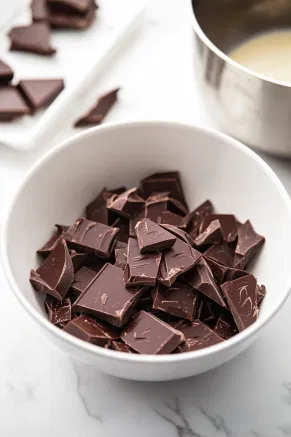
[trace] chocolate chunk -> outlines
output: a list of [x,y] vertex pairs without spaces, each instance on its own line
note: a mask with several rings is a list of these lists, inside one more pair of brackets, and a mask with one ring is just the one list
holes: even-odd
[[0,121],[10,121],[16,118],[30,113],[29,109],[16,87],[8,86],[6,87],[0,87]]
[[266,287],[263,285],[259,286],[257,283],[257,290],[256,288],[257,294],[257,304],[260,308],[260,306],[266,294]]
[[86,216],[89,220],[101,223],[108,225],[112,225],[114,214],[107,209],[107,204],[109,199],[113,196],[113,193],[105,188],[104,187],[95,200],[89,204],[86,208]]
[[167,225],[171,225],[182,228],[186,228],[186,225],[184,224],[183,217],[170,211],[162,211],[162,212],[157,221],[158,224],[162,225],[167,224]]
[[153,315],[144,311],[140,311],[132,322],[124,330],[121,335],[121,339],[130,347],[140,354],[167,354],[172,352],[180,343],[184,341],[184,338],[183,334]]
[[135,216],[140,213],[145,203],[144,199],[141,198],[137,193],[136,187],[123,193],[116,197],[112,197],[108,202],[107,208],[111,210],[120,215],[126,218],[130,218]]
[[63,300],[71,286],[74,278],[74,273],[73,264],[65,241],[62,239],[57,245],[39,268],[35,271],[31,270],[31,276],[30,281],[36,291],[44,292],[54,297],[59,300]]
[[158,252],[172,247],[176,241],[176,237],[172,234],[168,232],[164,229],[150,220],[146,218],[138,222],[135,228],[139,247],[142,254],[151,251]]
[[121,217],[116,219],[111,226],[117,228],[119,231],[116,238],[117,243],[120,242],[124,243],[127,245],[129,237],[129,220],[125,218]]
[[207,263],[211,269],[213,275],[217,284],[220,285],[224,282],[224,280],[225,276],[229,268],[226,266],[208,257],[205,257],[205,259]]
[[24,99],[30,108],[32,112],[34,112],[42,107],[46,107],[51,104],[64,88],[64,83],[62,79],[43,79],[39,80],[31,79],[27,79],[25,80],[21,80],[18,85],[18,88],[22,95]]
[[109,340],[113,340],[118,339],[120,335],[118,330],[106,324],[96,320],[86,315],[82,315],[70,321],[65,327],[64,331],[80,339],[93,344],[100,346],[104,346]]
[[214,332],[224,339],[228,339],[232,337],[238,333],[238,331],[235,323],[230,313],[228,314],[226,313],[221,315],[218,319],[214,328]]
[[92,270],[94,270],[97,274],[103,268],[108,261],[102,258],[102,259],[95,256],[93,256],[90,262],[86,266]]
[[7,64],[0,60],[0,86],[8,85],[11,80],[13,79],[13,74],[14,76],[13,70]]
[[88,126],[97,125],[101,124],[103,120],[116,102],[117,100],[118,91],[121,89],[117,88],[105,94],[99,98],[95,106],[84,116],[76,121],[74,127],[81,127]]
[[265,238],[255,232],[249,220],[239,227],[238,232],[238,240],[235,251],[234,264],[235,268],[244,269],[246,266],[261,248],[265,242]]
[[142,207],[141,211],[134,217],[131,218],[129,224],[129,237],[133,238],[137,238],[136,234],[135,227],[137,223],[145,218],[145,207]]
[[228,243],[232,242],[236,239],[238,231],[238,224],[236,219],[234,215],[224,214],[208,214],[203,220],[200,227],[200,233],[204,232],[208,227],[214,220],[218,220],[220,224],[224,241]]
[[199,206],[186,216],[185,215],[184,221],[187,226],[187,231],[191,237],[191,238],[195,239],[198,235],[200,226],[207,214],[212,214],[214,209],[212,203],[208,200],[200,205],[199,205]]
[[223,282],[230,282],[232,281],[248,275],[248,272],[239,269],[227,268]]
[[190,246],[179,239],[177,239],[173,247],[164,251],[161,263],[160,270],[158,278],[158,282],[166,286],[170,287],[174,283],[178,276],[184,273],[193,267],[198,262],[202,255],[202,254]]
[[205,260],[201,259],[197,265],[195,269],[190,270],[184,277],[189,285],[202,293],[207,297],[223,307],[226,306],[225,302],[216,283],[212,272],[209,266]]
[[193,320],[196,308],[198,301],[197,292],[191,288],[186,285],[176,281],[170,288],[166,288],[166,287],[160,284],[155,287],[152,291],[153,303],[152,307],[154,309],[162,311],[177,317],[179,317],[190,320]]
[[181,229],[175,226],[167,224],[161,224],[162,227],[170,232],[182,240],[186,243],[193,247],[194,246],[194,242],[190,235],[188,233]]
[[140,184],[141,191],[146,199],[152,194],[154,193],[165,192],[170,192],[172,198],[179,200],[186,206],[187,206],[182,187],[179,172],[165,172],[161,173],[155,173],[143,179]]
[[55,11],[61,11],[68,14],[73,14],[77,13],[82,14],[86,13],[89,9],[93,1],[89,0],[47,0],[47,3],[50,8],[50,10]]
[[162,255],[161,253],[140,254],[140,251],[137,240],[129,238],[127,256],[127,265],[124,274],[124,280],[127,286],[140,285],[155,286],[157,278]]
[[53,298],[49,297],[47,297],[44,303],[45,304],[45,308],[48,315],[49,321],[53,324],[59,327],[63,327],[66,323],[70,321],[72,317],[71,308],[71,301],[68,297],[61,302]]
[[125,270],[127,263],[127,247],[119,249],[115,249],[115,265],[123,270]]
[[253,275],[248,275],[230,282],[227,282],[221,286],[223,292],[229,306],[229,307],[239,331],[241,331],[245,329],[255,322],[258,316],[257,295],[256,290],[257,282]]
[[73,264],[74,270],[75,272],[81,268],[82,267],[88,264],[92,261],[92,255],[87,253],[81,253],[77,252],[74,250],[70,250],[70,254]]
[[76,221],[68,230],[64,236],[68,244],[68,248],[83,252],[92,253],[100,257],[108,259],[110,257],[113,247],[114,239],[119,230],[106,225],[88,220],[82,217],[76,220]]
[[112,349],[117,351],[119,352],[130,353],[134,353],[134,352],[129,346],[124,343],[123,343],[120,341],[112,341],[111,346]]
[[196,237],[195,241],[195,245],[200,246],[208,244],[216,244],[221,243],[223,239],[223,235],[221,226],[219,220],[215,220],[210,223],[210,225],[203,232]]
[[49,15],[49,20],[52,27],[57,28],[66,28],[83,30],[89,28],[93,22],[96,16],[96,8],[95,4],[91,0],[91,5],[88,10],[85,14],[67,14],[63,12],[59,11],[60,12],[55,12],[51,11]]
[[87,289],[78,299],[73,306],[73,310],[75,311],[93,315],[109,323],[118,327],[124,326],[128,321],[134,312],[138,301],[146,289],[143,287],[134,287],[126,288],[126,287],[123,281],[123,271],[117,267],[110,264],[106,264]]
[[207,259],[209,258],[219,263],[229,267],[233,267],[234,252],[232,248],[226,243],[221,243],[223,244],[214,245],[212,246],[204,252],[203,256]]
[[207,298],[204,297],[206,296],[201,295],[201,307],[199,308],[200,312],[197,316],[202,322],[206,324],[213,329],[218,319],[221,315],[223,310],[222,311],[222,307],[212,300]]
[[47,0],[32,0],[31,6],[32,18],[33,21],[47,21],[48,19],[48,13]]
[[47,23],[42,22],[32,23],[32,24],[28,26],[20,26],[12,28],[8,34],[10,38],[11,42],[10,51],[22,51],[34,53],[44,55],[52,55],[57,51],[50,45],[50,29]]
[[137,307],[137,311],[143,310],[147,312],[152,312],[152,308],[153,300],[151,295],[146,295],[146,292],[139,301]]
[[44,256],[48,256],[56,246],[58,243],[63,237],[64,233],[68,230],[69,226],[60,225],[56,224],[55,226],[57,229],[56,231],[50,238],[37,252],[40,255]]
[[87,290],[87,289],[98,273],[84,266],[79,270],[75,273],[74,281],[73,282],[71,288],[73,290],[74,294],[75,297],[79,297],[83,292]]
[[211,329],[206,325],[199,320],[195,320],[192,322],[179,322],[174,326],[185,335],[186,341],[178,348],[178,352],[189,352],[194,351],[220,343],[224,340],[219,336]]

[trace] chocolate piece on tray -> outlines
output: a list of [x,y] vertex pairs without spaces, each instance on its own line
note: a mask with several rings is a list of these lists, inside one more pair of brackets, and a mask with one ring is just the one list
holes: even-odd
[[138,222],[135,228],[139,247],[142,254],[150,251],[159,252],[172,247],[176,241],[176,237],[160,226],[150,220],[146,218]]
[[45,308],[48,315],[49,321],[53,324],[59,327],[64,327],[65,324],[70,321],[72,317],[71,308],[71,301],[68,297],[61,302],[51,297],[47,297],[44,303],[45,304]]
[[118,91],[121,89],[117,88],[101,96],[98,100],[95,106],[85,115],[76,121],[74,127],[83,127],[101,124],[103,120],[116,102],[117,100]]
[[127,265],[124,274],[124,280],[127,286],[141,285],[154,286],[156,283],[160,265],[162,254],[160,253],[156,253],[140,254],[140,251],[137,240],[130,238],[128,243],[127,260]]
[[48,18],[48,13],[47,0],[32,0],[31,5],[32,20],[35,21],[47,21],[49,17]]
[[190,320],[193,320],[198,300],[197,292],[188,286],[178,281],[176,281],[172,286],[168,288],[160,284],[155,287],[152,291],[153,303],[152,307],[154,309],[162,311],[177,317],[179,317]]
[[107,208],[111,210],[120,215],[126,218],[131,218],[139,214],[144,206],[145,202],[137,193],[137,189],[133,188],[115,197],[113,196],[108,202]]
[[45,256],[49,255],[54,248],[55,248],[58,243],[63,237],[64,233],[68,230],[69,226],[60,225],[56,224],[55,227],[56,227],[56,231],[49,239],[37,252],[40,255]]
[[221,226],[219,220],[213,220],[207,228],[201,233],[197,236],[195,240],[195,244],[196,246],[200,246],[208,244],[216,244],[221,243],[223,239],[223,235]]
[[178,348],[177,352],[189,352],[194,351],[220,343],[224,340],[218,335],[210,328],[199,320],[195,320],[192,322],[179,322],[175,325],[176,329],[180,331],[185,335],[186,341]]
[[123,270],[125,270],[127,263],[127,247],[124,248],[116,249],[115,250],[115,265]]
[[152,354],[156,355],[161,354],[167,354],[175,350],[180,343],[184,341],[184,335],[174,328],[151,314],[144,311],[140,311],[131,323],[124,330],[121,335],[121,339],[130,347],[140,354]]
[[173,247],[164,251],[163,254],[159,273],[158,278],[158,282],[166,286],[170,287],[174,283],[178,276],[184,273],[193,267],[199,260],[202,256],[202,254],[178,238],[173,246]]
[[107,190],[107,188],[103,188],[95,200],[92,201],[86,208],[86,219],[90,220],[108,225],[111,225],[115,218],[116,220],[116,215],[107,209],[107,204],[110,198],[114,195],[112,191]]
[[200,233],[204,232],[208,227],[214,220],[218,220],[220,224],[224,241],[228,243],[232,242],[236,239],[238,231],[238,224],[236,219],[234,215],[226,214],[208,214],[203,220],[200,227]]
[[92,0],[47,0],[47,3],[51,11],[59,11],[68,14],[85,14],[89,9],[92,3]]
[[68,244],[68,248],[82,252],[91,253],[103,258],[107,259],[110,257],[113,247],[114,240],[118,232],[118,229],[99,223],[91,221],[81,217],[68,229],[64,236]]
[[194,246],[194,242],[190,235],[188,233],[181,229],[175,226],[167,224],[160,224],[160,226],[167,230],[177,237],[184,241],[186,243],[193,247]]
[[232,248],[226,243],[222,243],[222,244],[213,245],[203,253],[204,258],[207,259],[209,258],[215,261],[228,267],[233,267],[234,252]]
[[54,297],[59,300],[63,300],[64,299],[72,284],[74,277],[74,270],[72,261],[65,240],[61,239],[57,245],[48,256],[39,268],[35,271],[31,270],[31,283],[36,291],[44,292]]
[[80,339],[93,344],[100,346],[104,346],[108,341],[113,340],[119,339],[120,335],[119,330],[98,320],[94,319],[87,315],[82,315],[70,321],[64,328],[64,331]]
[[255,322],[258,316],[257,295],[257,281],[253,275],[248,275],[233,281],[224,283],[221,287],[222,290],[239,331],[241,331],[245,329]]
[[134,353],[134,352],[129,346],[124,343],[120,341],[112,341],[111,346],[112,349],[117,351],[119,352],[130,353]]
[[30,110],[19,92],[16,87],[10,86],[0,87],[0,121],[10,121],[18,117],[25,115],[30,114]]
[[13,79],[13,74],[14,76],[13,70],[7,64],[0,60],[0,86],[7,85],[8,85],[11,80]]
[[226,339],[230,338],[238,333],[238,330],[234,321],[233,318],[230,313],[222,313],[222,314],[218,319],[214,328],[214,332],[215,332],[221,337],[225,339]]
[[175,171],[173,172],[167,172],[155,173],[143,179],[140,183],[141,192],[142,192],[145,198],[149,197],[152,193],[166,192],[170,192],[171,196],[175,199],[179,200],[186,206],[186,202],[181,184],[179,172]]
[[145,287],[133,287],[127,288],[123,281],[123,271],[117,267],[107,263],[98,274],[95,279],[85,291],[77,300],[73,306],[73,311],[80,312],[93,315],[109,323],[118,327],[124,326],[128,321],[134,312],[138,301],[145,291]]
[[43,22],[36,22],[26,26],[19,26],[12,28],[8,34],[11,41],[10,51],[22,51],[29,52],[42,55],[52,55],[57,51],[51,46],[50,39],[50,29],[49,25]]
[[255,232],[249,220],[239,227],[238,232],[238,239],[235,251],[234,264],[235,268],[244,269],[246,266],[261,248],[265,242],[265,238]]
[[64,88],[64,81],[61,79],[27,79],[19,81],[18,88],[24,99],[30,108],[32,112],[34,112],[39,109],[47,106],[51,104]]
[[67,14],[63,12],[59,11],[60,12],[55,12],[51,11],[49,15],[49,21],[52,27],[57,28],[66,28],[83,30],[89,28],[93,22],[96,16],[96,7],[93,1],[91,5],[88,10],[85,14]]
[[191,238],[195,239],[198,235],[199,233],[199,229],[202,222],[206,215],[209,214],[213,213],[214,208],[213,207],[212,203],[208,200],[207,200],[196,208],[196,209],[185,216],[184,221],[187,226],[187,231],[191,237]]
[[84,266],[75,273],[74,280],[72,284],[71,288],[73,291],[75,296],[79,297],[84,291],[86,291],[90,284],[98,274],[97,272],[88,268]]

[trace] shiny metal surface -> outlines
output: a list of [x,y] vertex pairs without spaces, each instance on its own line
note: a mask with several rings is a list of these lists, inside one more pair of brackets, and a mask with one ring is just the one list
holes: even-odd
[[235,62],[227,56],[228,52],[244,40],[263,31],[286,28],[291,29],[291,0],[193,0],[189,0],[191,18],[198,50],[199,64],[201,68],[201,89],[213,115],[220,123],[223,130],[247,144],[263,151],[274,154],[291,157],[291,86],[276,81],[257,74]]

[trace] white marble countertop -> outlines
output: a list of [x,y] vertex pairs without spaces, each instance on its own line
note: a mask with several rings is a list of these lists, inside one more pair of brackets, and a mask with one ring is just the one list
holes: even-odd
[[[13,297],[0,267],[1,290],[0,295],[0,338],[1,342],[0,375],[0,434],[4,437],[17,437],[21,435],[32,437],[95,436],[116,437],[134,436],[145,437],[217,437],[221,436],[248,437],[256,436],[269,437],[291,436],[291,350],[290,343],[291,321],[291,304],[290,299],[258,341],[246,352],[231,362],[207,374],[181,381],[164,383],[140,383],[121,380],[101,374],[92,368],[74,362],[58,350],[44,337]],[[154,0],[148,11],[143,28],[137,33],[125,50],[107,69],[103,85],[120,84],[123,88],[120,105],[109,116],[108,121],[142,119],[171,119],[213,126],[205,108],[198,95],[192,63],[192,47],[191,30],[181,0]],[[46,144],[28,153],[19,153],[7,148],[0,148],[0,220],[2,221],[5,209],[25,172],[40,155],[52,145]],[[268,157],[267,161],[275,170],[291,194],[291,164]],[[71,128],[65,125],[63,130],[54,138],[53,144],[73,133]],[[21,263],[21,246],[18,257]]]

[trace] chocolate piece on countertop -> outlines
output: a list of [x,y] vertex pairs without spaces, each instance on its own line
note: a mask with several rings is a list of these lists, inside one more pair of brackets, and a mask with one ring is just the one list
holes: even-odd
[[136,234],[135,227],[137,223],[145,218],[145,207],[143,207],[139,213],[136,216],[131,218],[129,224],[129,237],[133,238],[137,238]]
[[40,21],[47,21],[49,17],[48,18],[48,13],[47,0],[32,0],[31,5],[32,20],[35,22]]
[[127,263],[127,247],[119,249],[115,249],[115,265],[123,270],[125,270]]
[[74,293],[74,297],[79,297],[83,292],[87,290],[87,289],[98,273],[93,270],[89,269],[88,267],[84,266],[75,273],[74,280],[72,284],[71,289]]
[[152,194],[154,193],[165,192],[170,192],[172,198],[179,200],[186,206],[187,206],[182,187],[179,172],[175,171],[176,172],[167,172],[155,173],[143,179],[140,184],[141,191],[146,199]]
[[66,298],[61,302],[51,297],[47,297],[44,303],[45,307],[50,323],[51,323],[59,327],[63,327],[66,323],[70,321],[72,317],[71,306],[71,302],[70,298]]
[[93,0],[88,10],[85,14],[67,14],[63,12],[59,11],[60,12],[55,12],[51,11],[49,15],[49,22],[53,28],[64,28],[84,30],[89,28],[93,22],[96,16],[96,7]]
[[107,207],[112,211],[126,218],[131,218],[139,214],[144,206],[145,202],[137,193],[137,189],[133,188],[123,193],[116,197],[109,199]]
[[253,275],[248,275],[230,282],[227,282],[222,285],[221,288],[226,299],[229,307],[239,331],[244,330],[255,322],[258,316],[257,295],[257,281]]
[[91,262],[94,257],[91,254],[85,253],[76,252],[75,250],[70,250],[70,255],[73,263],[74,269],[75,272],[81,268],[82,267],[87,265]]
[[198,301],[197,292],[191,288],[184,284],[176,281],[171,287],[167,288],[159,283],[152,291],[153,303],[153,309],[159,310],[174,316],[185,319],[189,320],[193,320],[196,308]]
[[73,311],[80,312],[93,315],[115,326],[120,327],[124,326],[128,321],[134,312],[138,301],[145,291],[145,287],[133,287],[127,288],[123,281],[123,271],[117,267],[110,264],[106,264],[87,289],[77,300],[73,306]]
[[222,313],[222,314],[218,319],[214,328],[214,332],[215,332],[221,337],[225,339],[228,339],[232,337],[238,333],[238,330],[234,321],[230,313]]
[[178,322],[175,326],[177,330],[181,331],[184,335],[186,339],[185,343],[180,345],[177,352],[189,352],[194,351],[220,343],[224,340],[218,335],[209,327],[199,320],[195,320],[192,322]]
[[213,220],[207,228],[201,233],[197,236],[195,240],[195,244],[196,246],[200,246],[208,244],[217,244],[222,242],[223,240],[223,235],[221,226],[219,220]]
[[255,232],[249,220],[239,227],[238,232],[238,239],[235,251],[234,264],[235,268],[244,269],[246,266],[257,253],[261,248],[265,242],[265,238]]
[[16,87],[10,86],[0,87],[0,121],[10,121],[18,117],[25,115],[30,114],[30,110],[19,92]]
[[58,243],[68,229],[69,227],[64,225],[60,225],[56,224],[55,227],[57,228],[56,231],[50,238],[37,252],[40,255],[44,256],[48,256]]
[[70,249],[72,249],[86,253],[91,253],[103,258],[107,259],[110,257],[113,247],[114,240],[118,232],[117,228],[110,227],[101,223],[94,222],[81,217],[70,227],[64,235]]
[[184,335],[174,328],[151,314],[144,311],[140,311],[131,323],[124,330],[121,335],[121,339],[130,347],[140,354],[152,354],[154,355],[171,353],[175,349],[184,341]]
[[187,226],[187,231],[191,237],[191,238],[195,239],[198,235],[199,233],[199,229],[202,222],[206,215],[209,214],[213,213],[214,209],[212,203],[208,200],[207,200],[196,208],[192,212],[185,216],[184,221]]
[[202,256],[202,254],[178,238],[173,246],[173,247],[164,251],[163,254],[159,273],[158,278],[158,282],[166,286],[170,287],[174,283],[178,276],[184,273],[190,269],[196,264]]
[[14,73],[10,66],[0,60],[0,86],[8,85],[11,80],[13,79]]
[[41,108],[46,107],[52,103],[61,92],[64,88],[64,81],[61,79],[27,79],[19,81],[18,88],[24,99],[30,108],[32,113]]
[[116,244],[119,242],[124,243],[127,245],[129,237],[129,220],[125,218],[121,217],[115,220],[111,226],[117,228],[119,231],[116,237]]
[[104,187],[95,200],[92,201],[86,208],[86,219],[90,220],[108,225],[111,225],[116,218],[116,215],[107,209],[108,200],[115,194]]
[[120,87],[101,96],[98,100],[95,106],[84,116],[76,121],[74,127],[83,127],[101,124],[103,120],[116,102],[118,93],[120,89]]
[[135,228],[139,247],[141,254],[152,251],[156,252],[160,252],[173,246],[177,239],[174,235],[170,233],[160,226],[150,220],[146,218],[138,222]]
[[223,244],[214,245],[212,246],[203,253],[203,257],[206,259],[210,258],[215,261],[228,267],[233,267],[234,252],[232,248],[226,243],[221,243]]
[[208,227],[214,220],[218,220],[220,223],[221,228],[224,241],[228,243],[229,243],[233,242],[236,238],[238,233],[238,224],[236,219],[234,215],[226,214],[208,214],[203,220],[200,227],[200,233],[204,232]]
[[41,265],[36,271],[31,270],[31,276],[30,281],[35,290],[38,291],[44,292],[54,297],[60,301],[64,299],[72,284],[74,277],[74,270],[72,261],[65,240],[61,239],[57,245]]
[[65,327],[64,331],[80,339],[93,344],[100,346],[104,346],[107,342],[111,340],[115,340],[119,339],[120,335],[119,330],[98,320],[94,319],[87,315],[82,315],[70,321]]
[[112,341],[111,345],[111,349],[112,349],[119,352],[130,353],[134,353],[134,352],[129,346],[124,343],[120,341]]
[[129,238],[128,244],[127,259],[127,265],[124,274],[124,281],[127,286],[142,285],[155,286],[159,270],[162,254],[158,253],[140,254],[140,250],[136,239]]
[[47,0],[47,3],[51,11],[60,12],[62,12],[68,14],[85,14],[89,9],[92,3],[92,0]]
[[43,22],[36,22],[26,26],[21,26],[13,27],[10,31],[8,35],[11,41],[10,51],[20,51],[29,52],[42,55],[52,55],[57,51],[51,46],[50,39],[50,29],[49,25]]
[[175,226],[168,224],[160,224],[160,226],[167,230],[177,237],[184,241],[186,243],[193,247],[194,246],[194,242],[190,235],[188,233],[181,229]]
[[264,298],[266,294],[266,287],[263,285],[259,286],[257,283],[257,304],[260,309],[260,307]]

